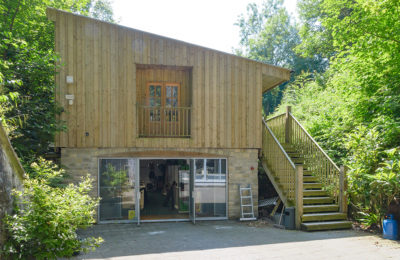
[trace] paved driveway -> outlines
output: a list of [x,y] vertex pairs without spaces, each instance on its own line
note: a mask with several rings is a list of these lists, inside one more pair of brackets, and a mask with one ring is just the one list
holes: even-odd
[[280,230],[269,225],[264,225],[257,227],[244,223],[233,221],[208,221],[206,222],[199,222],[194,225],[188,222],[144,223],[139,226],[131,224],[109,224],[97,225],[82,234],[85,235],[102,236],[105,241],[96,251],[85,255],[81,255],[75,259],[222,259],[353,259],[400,259],[400,243],[396,241],[385,240],[363,232],[347,230],[341,231],[317,232],[310,233],[299,231]]

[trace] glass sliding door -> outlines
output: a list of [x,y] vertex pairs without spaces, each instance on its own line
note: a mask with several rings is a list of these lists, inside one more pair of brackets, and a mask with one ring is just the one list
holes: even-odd
[[227,165],[226,159],[194,159],[194,206],[195,216],[197,219],[204,218],[227,218],[226,201],[226,187]]
[[195,193],[194,189],[195,187],[195,183],[194,178],[195,180],[194,164],[194,160],[190,160],[190,167],[189,186],[189,217],[191,221],[195,224],[196,213],[195,210]]
[[138,221],[139,215],[137,204],[139,197],[136,189],[138,182],[138,159],[117,159],[113,158],[111,159],[99,159],[99,196],[101,197],[99,209],[99,217],[100,221]]

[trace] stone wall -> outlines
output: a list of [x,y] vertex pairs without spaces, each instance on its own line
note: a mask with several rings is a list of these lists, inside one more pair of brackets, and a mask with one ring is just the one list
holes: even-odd
[[[246,185],[251,183],[252,187],[255,214],[257,215],[258,191],[257,165],[258,153],[258,149],[171,149],[167,151],[178,152],[213,154],[219,157],[228,159],[228,217],[232,219],[236,219],[240,217],[239,184]],[[149,148],[63,148],[61,152],[61,164],[66,168],[67,172],[72,178],[74,182],[78,182],[83,175],[90,174],[94,181],[92,196],[98,196],[98,158],[105,157],[112,157],[115,155],[127,154],[136,152],[151,151],[156,150]],[[129,156],[120,156],[123,157],[131,157]],[[183,158],[178,156],[175,158]]]
[[0,190],[0,249],[6,239],[4,230],[3,219],[6,213],[11,214],[14,207],[14,203],[12,193],[13,189],[22,190],[22,181],[24,174],[23,169],[14,151],[2,126],[0,126]]

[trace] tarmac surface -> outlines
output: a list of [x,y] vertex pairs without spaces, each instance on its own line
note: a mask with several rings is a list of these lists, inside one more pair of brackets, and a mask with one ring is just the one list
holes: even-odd
[[278,229],[269,224],[257,222],[247,223],[232,221],[205,221],[194,224],[186,222],[142,223],[139,227],[135,224],[100,224],[81,232],[81,236],[101,236],[105,241],[96,251],[80,255],[74,259],[203,259],[353,259],[400,259],[400,242],[383,239],[379,236],[360,231],[349,230],[316,232],[308,232]]

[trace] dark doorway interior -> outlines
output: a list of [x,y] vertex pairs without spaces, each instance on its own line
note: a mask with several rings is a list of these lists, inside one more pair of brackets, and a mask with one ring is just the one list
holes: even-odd
[[143,220],[176,219],[189,219],[189,160],[183,159],[140,159],[140,187],[142,196],[140,204],[142,221]]

